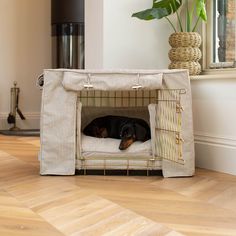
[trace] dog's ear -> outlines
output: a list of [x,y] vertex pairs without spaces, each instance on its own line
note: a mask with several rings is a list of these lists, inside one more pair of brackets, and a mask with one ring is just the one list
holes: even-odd
[[131,124],[127,123],[129,124],[122,125],[124,126],[122,127],[120,133],[120,137],[122,138],[126,137],[127,138],[135,138],[135,127]]
[[134,124],[135,128],[136,139],[139,141],[145,141],[147,138],[147,132],[146,128],[145,128],[141,125],[137,123]]

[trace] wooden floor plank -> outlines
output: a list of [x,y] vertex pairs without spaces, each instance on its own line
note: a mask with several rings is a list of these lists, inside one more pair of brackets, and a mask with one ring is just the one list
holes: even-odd
[[230,236],[236,235],[236,177],[234,176],[201,169],[197,169],[196,176],[189,178],[183,178],[165,179],[159,176],[70,176],[40,176],[37,158],[39,147],[39,139],[34,137],[14,137],[0,136],[0,235],[12,236],[65,235],[89,235],[93,236],[106,235],[135,235],[139,236],[148,235],[179,235],[183,234],[197,236],[211,235]]
[[61,233],[37,214],[30,209],[26,207],[6,192],[0,189],[0,235],[7,236],[40,236],[44,235],[61,236],[64,235]]

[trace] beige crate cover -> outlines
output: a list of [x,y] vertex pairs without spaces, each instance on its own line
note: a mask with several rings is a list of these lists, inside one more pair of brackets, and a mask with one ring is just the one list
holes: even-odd
[[[82,141],[76,139],[77,125],[77,110],[81,108],[81,104],[77,104],[77,95],[78,91],[89,89],[111,91],[119,91],[132,90],[136,88],[140,88],[145,90],[162,89],[186,89],[186,93],[181,101],[184,110],[182,114],[182,128],[181,135],[184,140],[183,147],[183,157],[185,161],[184,165],[179,164],[165,159],[162,162],[162,169],[164,177],[192,176],[195,170],[193,129],[192,114],[192,102],[190,84],[189,78],[187,70],[131,70],[101,71],[81,70],[52,69],[44,71],[44,84],[42,96],[41,123],[41,128],[40,169],[41,175],[71,175],[75,174],[76,157],[81,155],[80,150],[77,150],[77,143]],[[153,112],[154,106],[149,109],[151,122],[150,120],[151,127],[155,116]],[[77,138],[80,139],[80,134]]]

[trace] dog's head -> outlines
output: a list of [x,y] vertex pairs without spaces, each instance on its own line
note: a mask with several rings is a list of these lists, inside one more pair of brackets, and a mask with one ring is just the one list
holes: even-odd
[[121,129],[120,134],[121,141],[119,147],[120,150],[124,150],[128,148],[134,141],[135,143],[136,137],[135,132],[135,128],[133,124],[134,123],[127,123],[123,125]]
[[121,140],[119,148],[120,150],[124,150],[128,148],[133,142],[138,141],[144,141],[148,140],[150,135],[149,132],[151,132],[137,122],[130,122],[123,125],[120,132],[120,136]]

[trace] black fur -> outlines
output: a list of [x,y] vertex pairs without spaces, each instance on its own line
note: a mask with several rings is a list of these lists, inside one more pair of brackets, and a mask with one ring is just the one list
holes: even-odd
[[[100,117],[95,119],[90,123],[87,125],[83,131],[84,134],[89,136],[105,138],[110,138],[121,139],[121,144],[119,148],[122,150],[126,149],[126,148],[132,144],[132,142],[139,141],[143,141],[143,142],[151,138],[149,125],[143,120],[138,118],[134,118],[119,116],[103,116],[105,117]],[[130,144],[127,143],[129,142]]]

